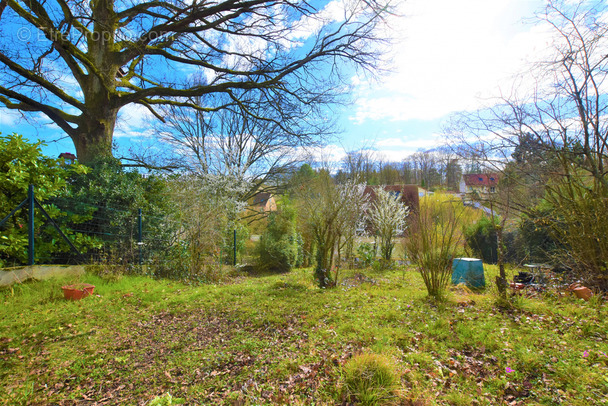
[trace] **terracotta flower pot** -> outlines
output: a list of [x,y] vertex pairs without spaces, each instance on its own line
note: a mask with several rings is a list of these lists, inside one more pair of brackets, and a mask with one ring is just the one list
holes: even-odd
[[588,300],[593,296],[593,292],[588,288],[583,286],[580,286],[573,289],[572,290],[577,297],[577,298],[581,298],[587,301]]
[[511,284],[510,282],[510,286],[514,291],[518,291],[524,289],[526,285],[522,283],[518,283],[512,282]]
[[91,284],[81,283],[77,283],[79,284],[69,285],[63,286],[62,289],[64,294],[64,298],[70,300],[79,300],[83,298],[92,294],[94,290],[95,286]]

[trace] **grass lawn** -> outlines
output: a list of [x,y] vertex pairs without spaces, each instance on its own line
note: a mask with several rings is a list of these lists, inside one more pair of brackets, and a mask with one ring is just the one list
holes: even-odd
[[[170,281],[156,281],[140,277],[122,277],[112,281],[89,275],[80,280],[96,285],[95,295],[76,302],[64,301],[60,287],[75,280],[56,280],[28,283],[0,290],[0,403],[8,405],[87,405],[102,404],[143,405],[168,393],[187,404],[266,405],[345,405],[356,399],[344,395],[345,365],[355,355],[363,353],[381,354],[390,360],[401,381],[396,397],[386,399],[386,403],[409,405],[589,405],[608,404],[608,338],[607,305],[597,301],[586,302],[553,293],[516,300],[514,311],[496,309],[494,287],[478,293],[456,288],[446,303],[429,303],[420,276],[409,268],[383,273],[364,271],[345,273],[346,280],[338,288],[326,291],[315,288],[310,268],[281,275],[237,278],[231,284],[193,287]],[[492,280],[495,268],[486,266],[486,280]]]

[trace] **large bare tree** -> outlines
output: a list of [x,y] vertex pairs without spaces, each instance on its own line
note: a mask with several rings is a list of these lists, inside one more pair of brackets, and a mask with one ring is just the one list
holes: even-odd
[[[156,1],[116,0],[0,0],[0,102],[4,107],[47,117],[72,138],[80,161],[87,163],[99,156],[111,156],[113,135],[119,110],[132,103],[145,106],[153,115],[162,120],[158,107],[163,105],[184,106],[208,113],[232,106],[258,119],[271,120],[280,126],[283,121],[275,116],[257,117],[244,101],[252,98],[276,106],[303,105],[312,106],[333,101],[343,88],[339,66],[348,61],[358,68],[371,69],[378,57],[374,43],[382,33],[377,30],[389,10],[384,0],[351,0],[324,2],[257,0],[174,0]],[[196,97],[218,94],[225,97],[205,99],[205,105],[196,103]],[[206,80],[194,82],[188,79],[193,75],[201,75]],[[279,116],[285,112],[282,107],[277,109]]]
[[[249,190],[242,198],[247,199],[260,191],[276,193],[284,189],[288,174],[296,170],[307,156],[305,151],[309,148],[317,145],[333,133],[333,121],[330,116],[325,120],[318,120],[325,115],[320,109],[315,112],[313,106],[299,104],[290,106],[267,102],[256,98],[244,97],[238,106],[229,106],[218,111],[208,112],[190,108],[170,105],[162,108],[165,123],[158,126],[159,137],[162,142],[167,143],[172,147],[169,162],[175,164],[177,158],[180,166],[193,173],[222,175],[237,179],[246,179],[250,186]],[[204,98],[195,98],[197,105],[202,106],[209,103],[204,101],[212,97],[217,99],[223,96],[208,95]],[[211,104],[228,105],[229,101],[224,102],[212,101]],[[145,157],[139,161],[146,162]]]

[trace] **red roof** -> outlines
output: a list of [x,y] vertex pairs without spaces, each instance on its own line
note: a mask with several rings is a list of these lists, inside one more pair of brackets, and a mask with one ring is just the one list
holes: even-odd
[[59,155],[59,158],[63,158],[67,160],[72,159],[70,160],[74,160],[77,159],[76,155],[73,154],[68,152],[64,152]]
[[498,185],[499,175],[494,173],[489,174],[467,174],[463,175],[463,178],[466,186],[485,186],[490,187]]
[[253,204],[256,205],[265,205],[272,196],[270,193],[264,192],[258,192],[253,198]]

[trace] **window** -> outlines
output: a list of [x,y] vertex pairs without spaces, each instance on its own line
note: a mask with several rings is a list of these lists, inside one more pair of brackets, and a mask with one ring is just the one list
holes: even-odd
[[490,193],[495,193],[496,192],[495,187],[490,187]]

